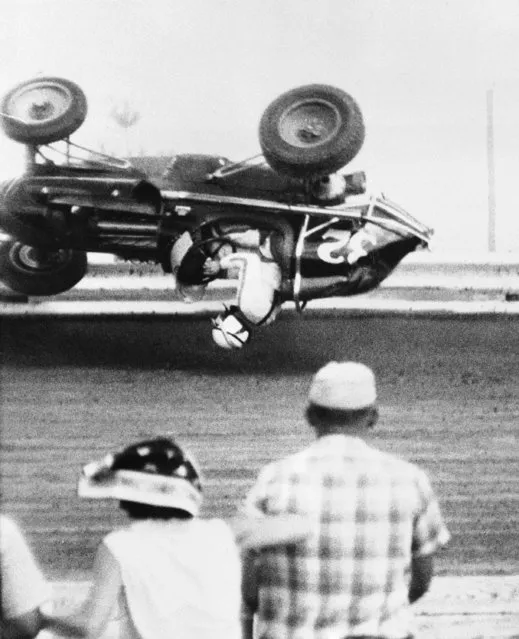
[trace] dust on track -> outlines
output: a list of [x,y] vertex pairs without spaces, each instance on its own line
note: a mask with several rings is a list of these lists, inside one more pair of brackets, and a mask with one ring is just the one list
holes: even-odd
[[304,447],[312,437],[302,418],[310,376],[329,359],[358,359],[373,367],[378,375],[381,419],[373,437],[375,445],[415,461],[427,469],[440,498],[453,541],[438,559],[439,574],[517,574],[519,561],[516,550],[519,519],[518,427],[519,419],[519,320],[512,317],[420,319],[410,317],[320,318],[285,318],[266,330],[245,350],[234,355],[218,350],[211,343],[207,324],[159,319],[119,321],[1,320],[1,423],[0,477],[3,509],[15,515],[23,525],[49,577],[87,576],[96,546],[107,531],[124,520],[115,504],[78,500],[74,489],[80,464],[140,437],[171,432],[197,455],[205,471],[206,501],[204,515],[231,516],[264,463]]

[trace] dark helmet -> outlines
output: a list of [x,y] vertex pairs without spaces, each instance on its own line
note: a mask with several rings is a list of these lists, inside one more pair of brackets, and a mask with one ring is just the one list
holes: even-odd
[[181,478],[191,483],[201,491],[201,486],[199,473],[194,462],[184,450],[171,439],[163,437],[140,442],[127,447],[121,452],[114,455],[113,470],[130,470],[147,473]]
[[136,443],[115,454],[109,455],[100,462],[93,462],[85,466],[79,484],[78,492],[80,496],[94,498],[111,498],[119,500],[180,509],[194,515],[198,514],[202,499],[202,491],[200,473],[193,458],[170,438],[161,437]]

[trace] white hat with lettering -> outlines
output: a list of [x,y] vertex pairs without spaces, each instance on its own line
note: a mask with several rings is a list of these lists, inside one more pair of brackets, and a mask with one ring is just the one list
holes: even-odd
[[376,401],[376,386],[374,373],[368,366],[357,362],[338,362],[332,361],[319,370],[313,378],[309,393],[309,400],[312,404],[326,408],[342,410],[357,410],[374,405]]

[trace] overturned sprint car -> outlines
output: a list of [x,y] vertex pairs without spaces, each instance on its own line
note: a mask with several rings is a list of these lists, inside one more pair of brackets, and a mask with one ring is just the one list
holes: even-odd
[[27,167],[21,176],[0,184],[0,229],[5,236],[0,243],[0,279],[14,290],[29,296],[55,295],[74,287],[87,273],[87,252],[105,252],[126,260],[153,261],[176,278],[177,287],[186,301],[201,298],[208,283],[215,279],[238,277],[236,300],[225,313],[211,320],[214,342],[225,348],[241,348],[254,330],[274,320],[283,302],[292,301],[301,312],[309,299],[354,295],[374,289],[386,278],[405,255],[429,243],[432,231],[382,195],[367,195],[364,172],[346,173],[342,169],[357,155],[364,141],[364,121],[357,103],[350,95],[333,86],[316,84],[299,87],[282,94],[266,108],[258,125],[261,154],[237,163],[216,155],[184,154],[172,157],[163,175],[151,179],[137,164],[77,146],[69,138],[87,118],[87,99],[78,84],[58,77],[43,77],[21,83],[4,96],[0,106],[0,117],[4,133],[27,148]]

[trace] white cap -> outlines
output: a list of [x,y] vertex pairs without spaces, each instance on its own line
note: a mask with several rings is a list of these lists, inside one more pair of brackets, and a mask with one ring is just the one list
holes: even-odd
[[314,404],[326,408],[344,410],[355,410],[372,406],[376,401],[376,388],[374,372],[364,364],[355,362],[336,362],[332,361],[319,370],[314,377],[309,392],[309,401]]

